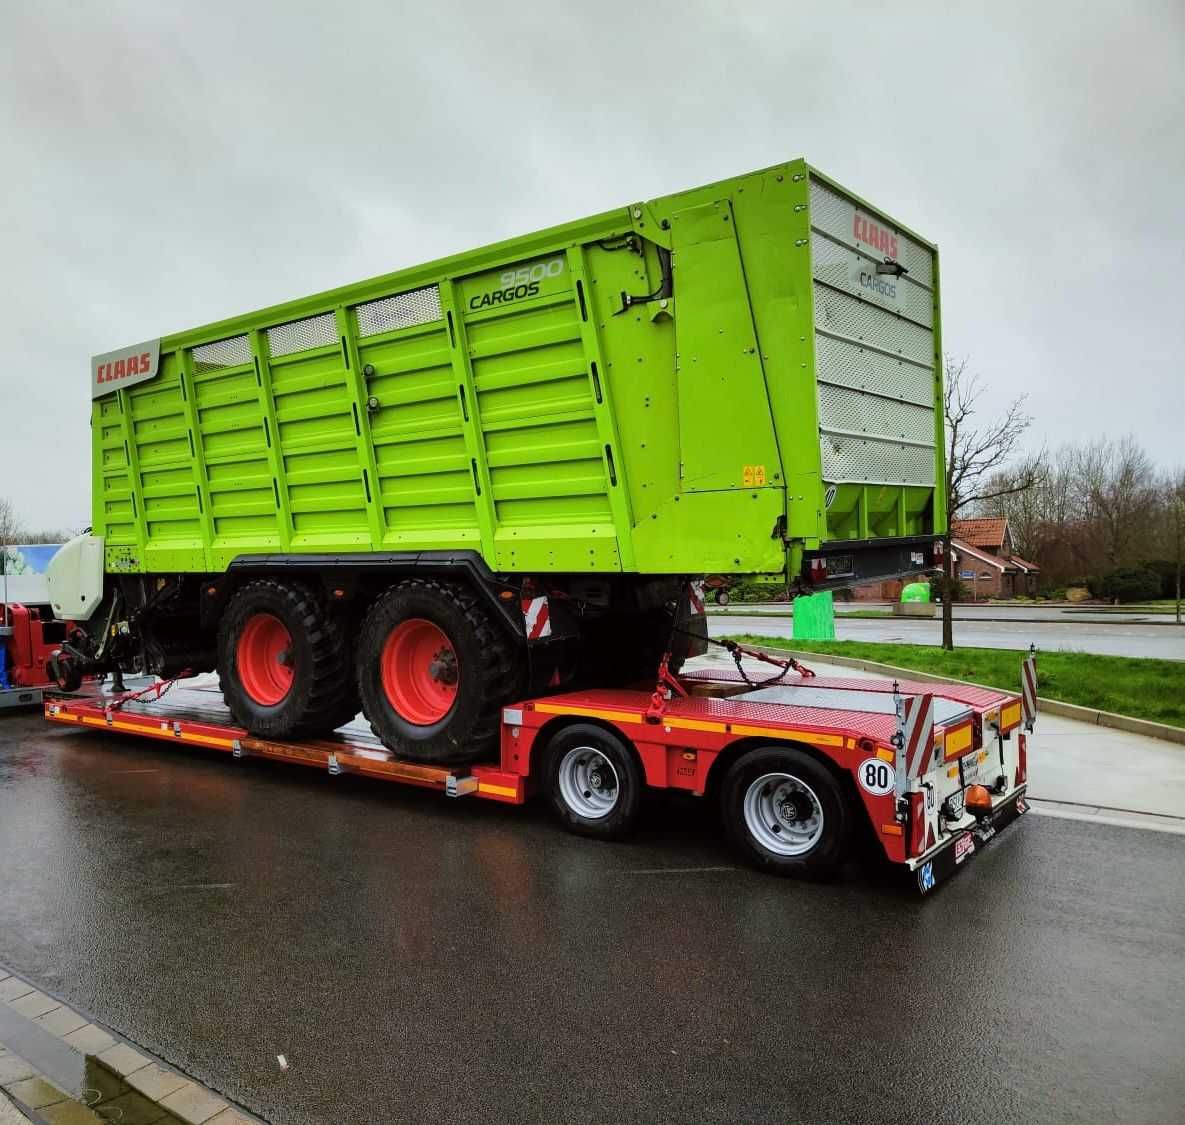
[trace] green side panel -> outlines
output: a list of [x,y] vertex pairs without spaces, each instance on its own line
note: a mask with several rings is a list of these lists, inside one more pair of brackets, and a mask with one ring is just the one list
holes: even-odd
[[[459,289],[473,388],[471,408],[480,422],[481,446],[493,503],[495,567],[499,569],[620,570],[620,551],[610,492],[610,464],[616,477],[616,454],[600,441],[590,369],[591,359],[581,328],[588,315],[587,296],[578,293],[567,253],[556,253],[464,279]],[[622,538],[628,538],[628,523],[621,524]]]
[[672,218],[675,290],[680,294],[676,320],[677,384],[682,492],[686,493],[780,484],[781,468],[732,211],[727,199],[677,212]]
[[382,515],[382,547],[399,550],[481,548],[473,486],[447,332],[443,320],[439,316],[424,324],[359,337],[358,350],[367,392],[374,404],[359,415],[367,421],[376,468],[376,492]]

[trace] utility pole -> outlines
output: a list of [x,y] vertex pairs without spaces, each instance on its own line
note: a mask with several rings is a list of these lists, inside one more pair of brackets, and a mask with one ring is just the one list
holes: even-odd
[[1177,625],[1182,625],[1182,567],[1183,545],[1183,524],[1185,524],[1185,497],[1178,487],[1174,504],[1175,560],[1176,565],[1175,584],[1175,620]]

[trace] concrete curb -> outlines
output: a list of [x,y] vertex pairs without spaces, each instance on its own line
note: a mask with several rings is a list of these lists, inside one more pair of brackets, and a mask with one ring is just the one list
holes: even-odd
[[[1151,721],[1038,697],[1039,710],[1049,714],[1158,739],[1185,747],[1185,729]],[[933,683],[949,683],[994,689],[990,686],[913,670],[879,662],[816,652],[764,645],[763,649],[779,653],[786,653],[805,662],[816,660],[865,671],[892,674],[899,677]]]
[[254,1125],[261,1120],[146,1052],[0,964],[0,1104],[0,1109],[10,1104],[32,1121],[57,1125],[97,1125],[110,1121],[152,1122],[158,1125]]

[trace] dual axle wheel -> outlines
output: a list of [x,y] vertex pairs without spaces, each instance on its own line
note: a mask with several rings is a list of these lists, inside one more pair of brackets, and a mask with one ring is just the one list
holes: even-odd
[[407,758],[448,763],[481,756],[496,737],[501,705],[516,692],[516,662],[506,638],[493,626],[474,594],[460,586],[429,579],[411,579],[389,589],[368,608],[359,635],[351,637],[346,622],[331,613],[302,585],[263,579],[245,585],[231,598],[218,629],[218,667],[225,700],[235,720],[257,736],[281,739],[325,736],[363,711],[383,743]]
[[[750,750],[730,765],[720,792],[720,808],[725,830],[734,846],[750,864],[773,872],[806,879],[824,879],[834,875],[846,857],[851,831],[849,807],[838,782],[829,769],[808,754],[792,747],[769,746]],[[609,730],[588,723],[563,727],[549,742],[544,753],[543,785],[555,813],[566,827],[579,834],[607,839],[619,839],[630,832],[638,820],[644,783],[638,757],[628,745]]]

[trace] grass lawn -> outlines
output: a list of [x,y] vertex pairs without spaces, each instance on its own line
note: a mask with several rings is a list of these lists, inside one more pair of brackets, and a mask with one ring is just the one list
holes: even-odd
[[[1185,662],[1072,653],[1038,651],[1039,696],[1185,728]],[[826,642],[788,642],[786,638],[746,634],[733,636],[734,640],[754,646],[773,648],[781,647],[874,661],[1019,692],[1021,651],[961,647],[950,653],[933,646],[846,641]]]

